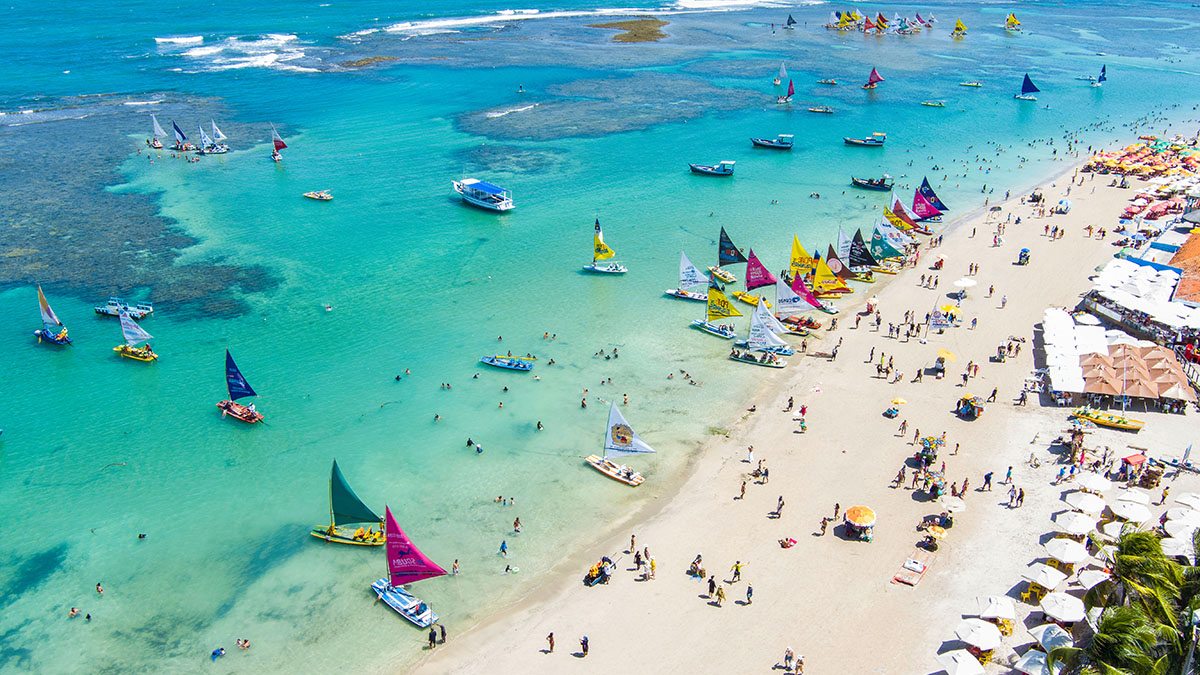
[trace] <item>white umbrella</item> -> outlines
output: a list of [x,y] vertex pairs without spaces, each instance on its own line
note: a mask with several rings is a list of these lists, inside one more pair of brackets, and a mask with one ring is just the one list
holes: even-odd
[[1167,511],[1167,517],[1168,521],[1179,522],[1191,524],[1196,524],[1200,525],[1200,511],[1177,507]]
[[1105,478],[1100,474],[1089,472],[1083,472],[1075,480],[1076,485],[1084,489],[1094,492],[1103,492],[1114,487],[1114,483]]
[[1016,610],[1015,603],[1012,598],[1005,596],[998,596],[994,595],[978,598],[979,606],[982,608],[978,616],[984,619],[998,619],[1015,620],[1016,616]]
[[1185,493],[1185,494],[1178,496],[1175,501],[1179,504],[1185,506],[1195,509],[1200,509],[1200,493]]
[[937,655],[936,659],[942,665],[945,672],[951,675],[983,675],[985,671],[974,655],[967,651],[960,649]]
[[1054,519],[1058,525],[1060,530],[1068,534],[1075,535],[1081,535],[1090,533],[1095,527],[1097,521],[1096,517],[1073,511],[1069,511],[1057,514]]
[[940,499],[940,502],[945,509],[949,512],[954,513],[965,511],[967,507],[963,499],[956,497],[945,496]]
[[1110,574],[1101,570],[1093,569],[1087,569],[1079,572],[1078,577],[1078,583],[1086,590],[1088,590],[1111,577]]
[[1067,578],[1065,574],[1060,571],[1042,563],[1037,563],[1027,568],[1022,574],[1023,578],[1044,588],[1052,590],[1061,584]]
[[1189,562],[1194,564],[1195,558],[1195,550],[1191,538],[1181,538],[1169,537],[1161,540],[1162,549],[1164,554],[1171,557],[1182,556],[1188,558]]
[[1116,496],[1116,500],[1119,501],[1131,502],[1149,506],[1151,500],[1149,495],[1142,491],[1131,489],[1129,489]]
[[1047,663],[1047,654],[1036,649],[1029,649],[1012,667],[1015,671],[1029,675],[1059,675],[1064,667],[1060,662],[1052,670]]
[[1030,633],[1034,638],[1047,652],[1056,648],[1064,646],[1073,646],[1073,639],[1071,634],[1056,624],[1052,623],[1047,623],[1030,629]]
[[960,288],[967,288],[975,286],[978,282],[976,280],[964,277],[957,280],[953,283],[954,286]]
[[1081,543],[1070,539],[1056,538],[1047,542],[1044,547],[1049,555],[1053,558],[1065,563],[1077,563],[1089,557],[1086,547]]
[[1059,621],[1070,623],[1083,620],[1085,616],[1085,608],[1082,600],[1068,594],[1059,592],[1053,592],[1045,596],[1040,605],[1043,612],[1047,615]]
[[1075,317],[1076,324],[1098,326],[1102,323],[1100,319],[1091,314],[1081,314]]
[[1114,515],[1121,519],[1137,523],[1145,522],[1151,518],[1151,513],[1146,506],[1135,502],[1127,501],[1119,501],[1109,506]]
[[1102,512],[1104,508],[1104,500],[1095,495],[1081,492],[1071,492],[1063,500],[1074,509],[1085,513],[1094,514],[1098,514]]
[[1126,525],[1126,523],[1122,521],[1113,521],[1103,525],[1100,529],[1103,534],[1112,539],[1118,539]]
[[1170,537],[1186,539],[1190,539],[1195,531],[1200,528],[1200,525],[1184,521],[1169,521],[1163,525],[1163,528]]
[[969,618],[960,622],[955,631],[955,635],[964,642],[983,650],[989,650],[994,649],[1002,644],[1002,636],[997,626],[981,619],[975,618]]

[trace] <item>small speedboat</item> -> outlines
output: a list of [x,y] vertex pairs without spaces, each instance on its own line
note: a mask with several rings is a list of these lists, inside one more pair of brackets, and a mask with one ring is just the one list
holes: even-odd
[[852,185],[857,188],[878,191],[890,191],[894,185],[894,180],[889,175],[885,174],[880,178],[863,178],[851,177]]
[[497,355],[480,357],[480,362],[494,367],[525,372],[531,371],[534,367],[534,363],[530,360],[517,357],[512,357]]
[[775,139],[759,138],[751,138],[752,144],[757,147],[761,147],[771,149],[792,150],[794,142],[794,135],[790,134],[779,134]]
[[983,86],[981,82],[977,81],[967,81],[963,82],[959,82],[959,86],[968,87],[978,88]]
[[812,106],[807,108],[808,111],[814,113],[831,114],[835,111],[832,107],[828,106],[820,105],[822,106]]
[[818,84],[835,86],[839,83],[834,79],[822,79],[817,82]]
[[928,100],[926,101],[922,101],[920,105],[928,107],[944,108],[946,104],[942,101],[934,100]]
[[886,134],[881,132],[874,132],[871,136],[862,138],[844,137],[844,143],[848,145],[866,147],[882,147],[886,140]]
[[682,289],[669,289],[663,292],[670,296],[682,299],[703,302],[707,302],[707,293],[699,293]]
[[328,190],[323,190],[319,191],[312,191],[304,193],[303,196],[307,198],[319,201],[331,201],[333,197],[332,193]]
[[724,160],[714,165],[689,164],[690,171],[696,174],[718,176],[732,176],[734,172],[735,161]]
[[607,274],[625,274],[628,270],[625,266],[615,262],[607,263],[594,262],[583,266],[583,270],[589,272]]
[[465,203],[488,210],[501,212],[513,209],[515,205],[510,191],[497,185],[473,178],[467,178],[460,181],[452,181],[453,188],[460,195]]
[[724,324],[714,324],[705,320],[699,319],[691,321],[691,327],[695,328],[715,336],[725,339],[735,339],[736,333],[732,326]]

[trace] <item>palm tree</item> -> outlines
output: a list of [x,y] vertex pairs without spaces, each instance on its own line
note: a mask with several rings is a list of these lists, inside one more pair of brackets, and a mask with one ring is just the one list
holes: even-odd
[[1174,630],[1151,621],[1139,607],[1114,606],[1104,610],[1092,639],[1086,647],[1058,647],[1049,653],[1048,662],[1052,670],[1057,663],[1065,666],[1063,673],[1078,673],[1082,675],[1165,675],[1172,661],[1163,652],[1163,644],[1174,642]]
[[1112,577],[1090,589],[1084,597],[1085,605],[1089,607],[1102,606],[1110,608],[1132,606],[1140,608],[1149,620],[1178,630],[1180,620],[1178,603],[1185,580],[1184,567],[1163,553],[1159,537],[1150,531],[1126,531],[1119,536],[1110,566]]

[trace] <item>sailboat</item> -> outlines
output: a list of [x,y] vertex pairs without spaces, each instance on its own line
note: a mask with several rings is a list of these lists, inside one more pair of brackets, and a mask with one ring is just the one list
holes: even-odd
[[732,326],[728,324],[717,324],[712,322],[717,319],[728,318],[743,315],[732,304],[721,290],[711,286],[708,291],[705,318],[691,321],[691,326],[698,329],[724,339],[733,339],[736,335]]
[[783,28],[787,30],[794,30],[794,26],[798,23],[797,22],[790,13],[787,18],[786,22]]
[[406,619],[421,628],[429,627],[440,619],[429,606],[402,587],[423,580],[446,575],[446,571],[417,548],[398,525],[390,509],[385,506],[386,552],[388,575],[372,583],[371,587],[381,600]]
[[781,62],[781,65],[778,73],[776,77],[774,78],[773,83],[775,86],[779,86],[783,80],[787,79],[788,75],[786,70],[785,63]]
[[220,131],[213,120],[212,127],[214,135],[211,139],[205,131],[202,125],[200,127],[201,146],[199,150],[199,154],[205,154],[209,155],[218,154],[226,154],[229,150],[228,146],[219,142],[227,138]]
[[34,331],[34,335],[38,338],[39,343],[46,342],[56,345],[70,345],[72,341],[68,335],[68,330],[53,312],[39,284],[37,288],[38,299],[42,323],[42,328]]
[[611,405],[605,434],[603,456],[589,455],[584,461],[601,473],[617,481],[636,488],[644,482],[644,476],[627,466],[615,463],[610,458],[624,455],[653,453],[656,451],[643,441],[630,426],[613,401]]
[[675,289],[669,289],[664,292],[668,295],[683,299],[703,302],[707,302],[707,292],[703,293],[687,290],[687,289],[703,285],[707,287],[709,281],[692,263],[685,253],[681,251],[679,270],[679,286]]
[[1102,87],[1104,82],[1107,81],[1106,65],[1102,65],[1102,67],[1098,77],[1096,79],[1091,86],[1096,87]]
[[180,152],[192,151],[196,149],[194,145],[188,142],[185,134],[176,122],[172,121],[173,131],[175,139],[175,143],[170,149]]
[[958,38],[964,37],[967,35],[968,29],[961,19],[957,19],[954,28],[951,33],[951,37]]
[[788,273],[795,278],[804,278],[812,274],[816,266],[816,261],[804,248],[799,241],[797,236],[794,235],[790,255]]
[[871,19],[867,17],[864,22],[862,28],[863,32],[865,33],[877,30],[877,25],[873,23]]
[[272,123],[271,125],[272,135],[273,149],[271,157],[275,162],[279,162],[283,159],[280,151],[288,147],[281,137]]
[[[385,540],[383,520],[359,498],[350,486],[334,460],[332,466],[330,480],[330,524],[326,526],[316,526],[309,532],[312,536],[327,542],[359,546],[379,546],[384,544]],[[378,533],[370,528],[364,531],[361,526],[353,531],[347,526],[366,523],[379,525]]]
[[757,257],[751,248],[748,256],[747,269],[745,282],[747,291],[733,291],[732,295],[739,301],[755,306],[759,305],[760,297],[748,292],[760,287],[774,285],[776,281],[775,277]]
[[253,424],[264,420],[263,415],[257,411],[254,404],[244,405],[236,401],[242,398],[257,396],[256,392],[249,384],[239,370],[227,348],[225,356],[225,364],[227,387],[229,398],[221,401],[216,404],[222,413],[222,417],[229,415],[240,421]]
[[[760,301],[752,315],[747,339],[736,342],[730,354],[731,360],[771,367],[784,367],[787,363],[776,359],[759,359],[750,352],[756,351],[768,354],[789,356],[795,354],[795,350],[778,335],[789,331],[776,317],[771,314],[764,299]],[[737,348],[746,349],[746,353],[740,353]]]
[[805,316],[798,316],[802,312],[806,312],[816,309],[820,309],[820,302],[809,294],[805,296],[799,295],[785,280],[781,279],[776,283],[776,304],[774,316],[781,321],[789,334],[805,337],[811,334],[808,329],[817,329],[821,327],[820,323]]
[[788,87],[786,95],[778,96],[776,103],[782,105],[791,103],[795,93],[794,84],[792,80],[789,80]]
[[[790,289],[794,294],[800,297],[805,304],[831,315],[838,313],[838,308],[827,300],[818,299],[804,281],[803,277],[798,275],[793,277],[791,282]],[[782,294],[779,301],[782,308],[783,303]]]
[[1006,19],[1005,24],[1005,30],[1011,33],[1018,33],[1022,31],[1021,27],[1021,23],[1017,18],[1014,13],[1010,13]]
[[737,281],[736,276],[726,270],[722,269],[723,265],[746,263],[747,259],[733,243],[723,227],[720,232],[718,247],[718,265],[707,268],[715,279],[725,283],[733,283]]
[[932,235],[932,231],[926,226],[913,219],[907,212],[898,198],[894,198],[891,210],[884,206],[884,216],[895,226],[905,232],[914,232],[925,235]]
[[615,251],[604,242],[602,228],[597,217],[594,226],[594,252],[592,264],[583,266],[584,271],[608,274],[623,274],[628,271],[626,267],[614,261],[603,265],[597,264],[603,260],[609,260],[615,256]]
[[[120,322],[124,343],[113,348],[113,351],[123,357],[145,362],[151,362],[158,359],[158,354],[154,352],[151,346],[147,341],[154,337],[140,327],[123,308],[119,313]],[[147,343],[141,347],[135,346],[143,342]]]
[[813,274],[812,289],[815,296],[819,299],[825,299],[837,297],[854,292],[842,279],[837,276],[823,258],[816,257]]
[[155,149],[162,149],[163,145],[160,139],[168,136],[159,123],[155,115],[151,113],[152,123],[152,138],[146,140],[148,147]]
[[865,90],[871,90],[876,88],[879,83],[884,81],[884,78],[878,73],[877,69],[873,67],[867,82],[861,87]]
[[1027,101],[1036,101],[1037,97],[1033,95],[1040,91],[1032,81],[1028,74],[1025,74],[1020,94],[1013,95],[1015,99]]
[[826,263],[835,275],[841,279],[846,280],[851,280],[863,283],[874,283],[875,279],[873,273],[868,269],[863,271],[857,272],[851,269],[849,265],[842,261],[840,257],[831,244],[827,247]]

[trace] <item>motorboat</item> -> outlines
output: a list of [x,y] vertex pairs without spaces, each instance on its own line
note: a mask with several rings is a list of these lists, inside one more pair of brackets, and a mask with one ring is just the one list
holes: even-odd
[[452,181],[453,188],[462,198],[463,202],[483,209],[501,212],[513,209],[515,205],[510,191],[500,186],[473,178],[466,178],[460,181]]

